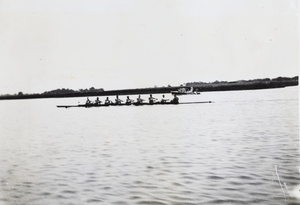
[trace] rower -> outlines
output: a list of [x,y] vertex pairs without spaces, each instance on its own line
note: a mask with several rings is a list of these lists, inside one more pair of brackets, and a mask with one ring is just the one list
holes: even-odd
[[91,102],[87,96],[87,100],[86,102],[87,106],[89,104],[91,104]]
[[99,97],[97,97],[95,101],[95,103],[96,105],[101,104],[101,100],[100,102]]
[[105,101],[105,105],[107,105],[111,104],[111,100],[110,102],[109,97],[107,97]]
[[129,105],[130,104],[134,101],[130,99],[129,96],[127,96],[126,103],[127,104]]
[[158,100],[156,98],[152,97],[152,94],[150,94],[149,101],[150,104],[153,104],[155,100]]
[[144,99],[142,99],[140,95],[139,95],[137,99],[137,103],[143,103]]
[[117,94],[115,101],[115,104],[119,104],[117,105],[121,104],[122,100],[120,99],[119,98]]
[[170,99],[165,99],[165,95],[162,95],[161,103],[164,103],[168,101]]
[[175,93],[174,96],[174,97],[171,101],[171,103],[178,104],[179,103],[179,99],[176,95]]

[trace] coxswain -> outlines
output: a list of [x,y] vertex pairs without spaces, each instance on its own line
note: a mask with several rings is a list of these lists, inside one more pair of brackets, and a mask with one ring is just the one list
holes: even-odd
[[110,102],[109,97],[107,97],[105,101],[105,105],[107,105],[111,104],[111,100]]
[[120,103],[121,105],[122,100],[120,99],[119,98],[117,94],[115,101],[115,103],[119,105]]
[[168,99],[165,99],[165,95],[162,95],[161,103],[164,103],[168,101]]
[[153,104],[155,100],[158,100],[156,98],[152,97],[152,94],[150,94],[149,101],[150,104]]
[[179,103],[179,99],[176,95],[175,93],[174,96],[174,97],[171,101],[171,103],[178,104]]
[[95,103],[96,105],[101,104],[101,100],[100,102],[99,97],[97,97],[95,101]]
[[127,97],[126,102],[127,105],[129,105],[134,101],[130,99],[128,95]]
[[87,96],[87,100],[86,103],[87,105],[91,104],[91,102]]
[[140,95],[139,95],[137,99],[137,103],[143,103],[144,99],[142,99]]

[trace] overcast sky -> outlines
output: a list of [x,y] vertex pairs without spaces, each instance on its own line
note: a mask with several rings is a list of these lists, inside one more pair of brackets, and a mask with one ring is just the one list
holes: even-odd
[[231,80],[263,78],[272,78],[280,76],[292,77],[298,75],[299,63],[299,6],[297,0],[0,0],[0,94],[22,92],[27,93],[41,92],[61,88],[67,88],[76,89],[93,87],[107,90],[114,89],[175,85],[187,82],[199,81],[208,82],[219,80]]

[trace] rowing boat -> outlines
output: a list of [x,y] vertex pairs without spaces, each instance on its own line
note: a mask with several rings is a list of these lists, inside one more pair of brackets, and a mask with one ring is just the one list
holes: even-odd
[[101,107],[118,106],[129,106],[133,105],[136,106],[153,105],[176,105],[191,104],[208,103],[213,103],[210,101],[201,101],[199,102],[184,102],[180,103],[170,102],[161,102],[147,103],[135,102],[131,103],[115,104],[87,104],[69,105],[57,105],[57,108],[64,108],[79,107],[83,107],[87,108],[94,107]]

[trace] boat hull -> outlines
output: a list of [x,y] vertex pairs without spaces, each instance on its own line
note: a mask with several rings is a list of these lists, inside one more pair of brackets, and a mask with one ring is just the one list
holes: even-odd
[[180,103],[177,102],[159,102],[147,103],[143,103],[135,102],[132,104],[136,106],[151,105],[176,105]]

